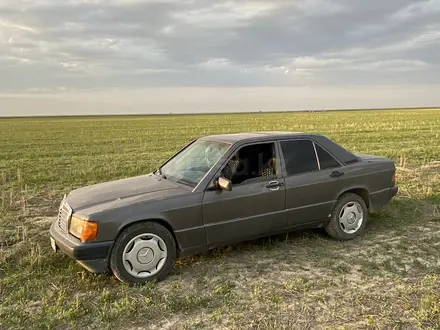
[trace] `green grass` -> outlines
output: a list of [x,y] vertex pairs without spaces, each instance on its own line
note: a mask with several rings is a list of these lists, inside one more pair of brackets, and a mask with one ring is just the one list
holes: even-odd
[[[370,329],[401,328],[440,329],[440,110],[391,110],[379,111],[206,115],[47,118],[22,118],[0,119],[0,329],[105,328],[194,329],[216,328],[235,329]],[[402,191],[386,210],[371,216],[367,231],[363,236],[349,242],[340,242],[330,239],[321,231],[308,231],[273,237],[214,250],[208,253],[178,260],[169,278],[161,283],[127,288],[111,276],[90,274],[64,255],[51,253],[47,232],[63,194],[76,187],[149,172],[189,141],[202,135],[256,130],[285,130],[323,133],[354,152],[378,154],[393,158],[398,166],[398,183]]]

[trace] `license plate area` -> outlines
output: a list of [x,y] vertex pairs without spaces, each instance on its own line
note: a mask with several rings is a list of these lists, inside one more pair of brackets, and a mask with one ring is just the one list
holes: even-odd
[[58,247],[57,246],[55,240],[51,237],[50,236],[50,241],[52,249],[54,252],[57,252]]

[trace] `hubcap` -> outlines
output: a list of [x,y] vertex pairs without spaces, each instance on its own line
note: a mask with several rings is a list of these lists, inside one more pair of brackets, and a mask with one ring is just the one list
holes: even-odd
[[343,206],[339,215],[339,223],[340,227],[344,232],[348,234],[352,234],[356,232],[361,226],[363,222],[363,210],[360,204],[356,202],[349,202]]
[[137,236],[130,240],[123,250],[123,264],[126,271],[131,275],[138,278],[145,278],[153,276],[163,268],[167,257],[167,250],[166,245],[162,238],[154,234],[146,233]]
[[146,247],[147,248],[143,248],[138,252],[137,257],[138,261],[142,264],[147,264],[151,262],[153,260],[154,256],[154,252],[150,248]]

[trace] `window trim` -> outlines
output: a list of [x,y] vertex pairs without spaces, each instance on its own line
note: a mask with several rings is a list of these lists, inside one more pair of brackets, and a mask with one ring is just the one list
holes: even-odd
[[313,146],[315,155],[317,161],[318,167],[318,171],[320,171],[321,170],[320,161],[317,151],[316,146],[314,141],[312,141]]
[[[342,167],[347,165],[342,162],[330,152],[320,144],[314,141],[314,145],[315,144],[320,147],[320,148],[331,156],[339,165],[339,167]],[[318,164],[320,164],[319,157],[317,153],[316,155],[318,160]],[[320,170],[328,170],[326,169],[321,169],[320,167]]]
[[[248,142],[237,144],[235,148],[229,148],[230,153],[224,161],[219,167],[217,171],[213,174],[211,178],[207,183],[204,191],[209,191],[210,186],[213,181],[214,180],[219,177],[223,169],[229,161],[235,154],[236,152],[245,147],[254,145],[265,144],[273,144],[276,157],[276,177],[271,180],[279,179],[283,177],[283,168],[280,163],[283,162],[283,157],[281,157],[281,150],[278,144],[278,140],[262,140],[264,141]],[[258,182],[248,182],[250,183],[240,184],[235,186],[236,188],[253,184]],[[264,180],[261,181],[264,182]]]

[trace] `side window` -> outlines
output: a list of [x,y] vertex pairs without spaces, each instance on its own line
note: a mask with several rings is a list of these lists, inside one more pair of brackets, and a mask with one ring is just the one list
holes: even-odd
[[235,185],[250,183],[272,178],[276,178],[276,158],[275,143],[261,143],[257,144],[242,147],[234,154],[221,171],[221,175],[230,180],[234,186]]
[[315,144],[316,149],[320,165],[321,170],[329,169],[334,168],[340,167],[340,164],[327,152],[319,146],[320,145]]
[[280,143],[283,155],[287,173],[288,175],[292,175],[309,172],[316,171],[319,169],[315,152],[312,142],[307,140],[292,140],[290,141],[284,141]]

